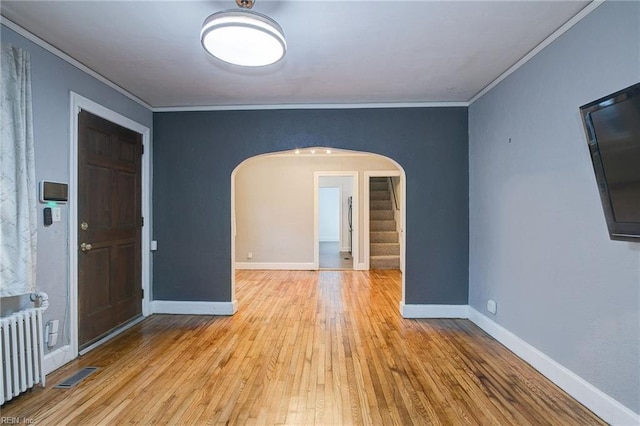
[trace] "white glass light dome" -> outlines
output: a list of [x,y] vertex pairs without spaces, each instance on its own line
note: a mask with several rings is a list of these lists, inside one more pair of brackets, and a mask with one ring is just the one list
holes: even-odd
[[277,62],[283,58],[286,52],[286,41],[281,27],[272,19],[262,14],[247,10],[228,10],[212,14],[204,21],[201,33],[201,42],[206,51],[215,57],[225,62],[241,66],[256,67],[269,65]]

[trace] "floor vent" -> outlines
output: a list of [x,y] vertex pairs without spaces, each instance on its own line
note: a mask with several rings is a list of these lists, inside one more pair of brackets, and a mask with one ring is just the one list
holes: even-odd
[[54,387],[55,388],[68,389],[74,387],[84,379],[94,372],[99,369],[96,367],[86,367],[76,373]]

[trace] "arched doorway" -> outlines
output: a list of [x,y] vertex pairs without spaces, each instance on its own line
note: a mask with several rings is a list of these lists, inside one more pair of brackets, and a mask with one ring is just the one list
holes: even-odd
[[[406,181],[403,168],[392,159],[376,154],[318,147],[264,154],[246,159],[235,168],[231,176],[231,252],[232,272],[238,269],[319,270],[318,253],[318,177],[324,175],[348,175],[354,177],[355,187],[353,203],[353,269],[364,270],[369,268],[368,250],[369,238],[361,231],[369,228],[363,224],[369,219],[369,214],[362,209],[369,204],[369,176],[396,176],[400,198],[395,202],[399,226],[400,270],[404,270],[405,249]],[[232,273],[232,294],[235,301],[235,273]],[[404,303],[404,276],[403,272],[401,303]]]

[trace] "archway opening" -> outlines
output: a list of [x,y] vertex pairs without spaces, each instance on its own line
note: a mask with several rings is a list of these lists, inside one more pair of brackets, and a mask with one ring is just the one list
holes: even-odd
[[[316,147],[269,153],[247,158],[234,169],[231,176],[231,222],[232,300],[236,301],[235,290],[235,271],[245,269],[276,270],[319,270],[319,192],[324,178],[339,177],[349,177],[352,181],[352,192],[345,196],[343,209],[347,209],[350,201],[351,220],[342,222],[351,230],[340,237],[341,249],[349,249],[352,257],[352,270],[367,270],[372,266],[370,260],[378,248],[375,241],[370,241],[370,226],[375,219],[370,210],[374,204],[379,205],[381,200],[369,200],[376,188],[372,187],[371,179],[388,178],[389,193],[394,197],[388,203],[392,209],[385,221],[385,232],[397,234],[397,267],[402,273],[402,291],[400,303],[404,303],[405,288],[404,271],[405,260],[406,184],[404,169],[393,159],[374,153],[344,150],[332,148]],[[346,231],[344,225],[340,232]]]

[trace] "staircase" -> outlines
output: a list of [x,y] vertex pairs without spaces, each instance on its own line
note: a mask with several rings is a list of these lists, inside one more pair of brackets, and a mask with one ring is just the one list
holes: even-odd
[[393,202],[389,189],[388,178],[384,177],[370,177],[370,269],[400,269],[400,251],[399,238],[394,215]]

